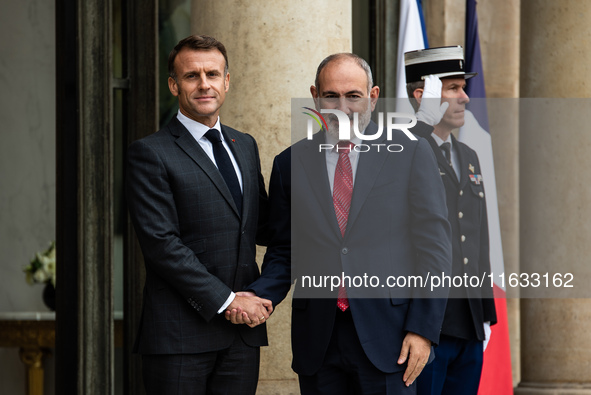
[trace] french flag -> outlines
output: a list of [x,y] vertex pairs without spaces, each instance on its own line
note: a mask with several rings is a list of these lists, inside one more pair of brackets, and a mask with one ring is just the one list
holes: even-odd
[[465,123],[459,133],[459,139],[477,152],[479,159],[487,196],[491,270],[494,275],[494,294],[498,323],[491,327],[492,331],[491,338],[484,355],[483,368],[478,395],[500,395],[513,394],[510,345],[507,315],[506,290],[499,281],[499,274],[504,273],[504,266],[498,208],[493,156],[486,103],[486,97],[478,30],[476,0],[467,0],[465,49],[466,71],[476,71],[478,75],[467,81],[467,94],[473,100],[468,105],[465,115]]
[[[396,98],[408,98],[406,87],[406,79],[404,59],[404,53],[406,52],[428,48],[428,43],[422,8],[421,0],[400,0],[400,9],[398,44],[397,79],[397,89]],[[411,104],[408,100],[398,100],[397,109],[398,112],[414,113]]]

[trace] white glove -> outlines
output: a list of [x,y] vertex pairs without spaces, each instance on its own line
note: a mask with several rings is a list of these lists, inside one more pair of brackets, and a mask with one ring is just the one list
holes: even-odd
[[436,75],[430,75],[425,78],[425,85],[423,91],[421,103],[417,115],[417,120],[421,121],[429,125],[434,126],[440,122],[449,105],[448,102],[441,103],[442,82]]
[[483,324],[485,336],[485,340],[483,342],[483,353],[486,349],[491,336],[492,331],[491,330],[490,326],[490,322],[484,322]]

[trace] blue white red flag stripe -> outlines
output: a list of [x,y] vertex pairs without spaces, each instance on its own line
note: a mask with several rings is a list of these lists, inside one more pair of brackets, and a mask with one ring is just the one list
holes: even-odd
[[[400,0],[400,7],[399,31],[398,40],[397,77],[396,98],[408,98],[406,90],[406,77],[404,61],[404,53],[407,52],[427,48],[428,44],[420,0]],[[399,105],[406,105],[410,109],[408,112],[398,107],[397,111],[402,112],[414,113],[408,100],[399,100]]]
[[495,281],[494,292],[498,323],[491,327],[492,331],[491,338],[484,355],[484,363],[478,395],[502,395],[513,394],[511,363],[511,357],[506,304],[506,291],[500,281],[500,274],[504,273],[504,266],[498,208],[493,156],[486,103],[486,97],[477,19],[476,0],[467,0],[465,52],[466,70],[479,73],[478,75],[468,80],[466,92],[471,99],[465,114],[465,125],[460,129],[459,140],[465,143],[477,152],[481,166],[482,176],[486,194],[488,218],[491,268]]

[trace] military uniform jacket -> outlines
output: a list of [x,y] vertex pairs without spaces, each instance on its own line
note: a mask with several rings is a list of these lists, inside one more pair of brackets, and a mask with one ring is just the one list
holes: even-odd
[[[462,286],[470,277],[476,283],[474,276],[478,278],[482,286],[456,287],[452,285],[442,328],[443,334],[459,338],[485,340],[483,322],[489,321],[494,325],[497,321],[490,276],[489,236],[484,185],[476,152],[463,143],[451,136],[454,149],[458,156],[460,167],[460,180],[457,179],[456,173],[431,135],[433,128],[421,122],[412,131],[429,142],[435,154],[441,177],[445,187],[449,221],[452,229],[452,276],[462,277]],[[460,281],[456,278],[456,285]]]

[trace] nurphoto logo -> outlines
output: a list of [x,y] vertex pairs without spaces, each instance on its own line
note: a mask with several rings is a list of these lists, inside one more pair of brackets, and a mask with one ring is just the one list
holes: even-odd
[[[411,140],[418,140],[409,130],[417,124],[417,117],[413,114],[394,112],[387,112],[385,116],[382,112],[378,112],[378,129],[376,133],[368,135],[359,130],[359,115],[356,111],[353,115],[353,132],[356,137],[364,141],[374,141],[380,138],[384,131],[384,117],[386,120],[386,126],[387,140],[392,140],[392,130],[400,130]],[[320,128],[329,131],[328,126],[326,121],[322,114],[332,114],[337,117],[339,126],[338,135],[338,140],[343,140],[350,141],[352,137],[351,132],[351,119],[345,112],[335,109],[320,109],[320,112],[308,107],[302,107],[311,112],[302,112],[310,117],[307,123],[307,139],[312,141],[314,132],[313,119]],[[367,152],[374,146],[379,152],[382,147],[391,152],[402,152],[403,146],[399,144],[357,144],[353,149],[359,152]],[[320,144],[319,150],[333,149],[335,147],[331,144]],[[400,121],[400,119],[410,119],[409,123],[394,123]]]

